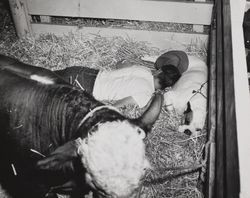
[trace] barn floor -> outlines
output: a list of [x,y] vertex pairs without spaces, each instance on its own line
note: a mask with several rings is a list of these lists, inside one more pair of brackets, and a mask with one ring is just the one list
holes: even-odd
[[[71,34],[60,37],[53,35],[43,35],[36,39],[29,37],[18,40],[15,33],[13,24],[9,13],[7,9],[0,5],[0,53],[18,58],[22,61],[30,64],[42,66],[53,70],[70,66],[77,65],[85,66],[102,69],[114,69],[115,63],[122,59],[126,59],[140,64],[139,57],[146,55],[160,55],[163,51],[152,45],[148,42],[138,42],[128,38],[117,37],[107,38],[96,35],[87,35]],[[204,175],[201,170],[201,165],[204,159],[204,152],[207,135],[206,127],[202,130],[201,134],[194,138],[177,132],[177,128],[182,120],[181,116],[174,113],[169,113],[163,108],[159,118],[150,134],[145,142],[147,146],[147,154],[154,169],[148,171],[145,177],[142,181],[140,192],[138,192],[138,197],[145,198],[166,198],[170,197],[179,198],[200,198],[204,197],[202,191],[203,189]],[[206,58],[206,49],[197,47],[194,42],[186,47],[186,52],[192,54]],[[120,110],[126,115],[130,117],[135,117],[141,114],[143,110],[133,106],[126,106]],[[4,192],[0,190],[0,198],[10,198]],[[85,197],[91,198],[91,194]]]

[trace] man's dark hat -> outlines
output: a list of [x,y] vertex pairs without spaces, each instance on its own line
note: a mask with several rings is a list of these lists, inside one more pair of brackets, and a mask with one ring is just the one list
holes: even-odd
[[[189,63],[188,57],[187,54],[183,51],[176,50],[172,50],[165,53],[158,57],[154,65],[156,69],[160,69],[165,65],[173,65],[177,67],[181,74],[187,70]],[[176,63],[176,57],[178,61]]]

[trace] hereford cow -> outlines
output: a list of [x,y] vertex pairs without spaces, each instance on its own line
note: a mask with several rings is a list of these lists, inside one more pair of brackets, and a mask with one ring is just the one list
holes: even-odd
[[172,89],[164,94],[164,99],[168,110],[174,110],[180,115],[186,115],[186,120],[183,124],[179,126],[179,132],[184,132],[190,135],[195,136],[200,133],[203,128],[204,127],[207,113],[207,66],[205,62],[199,58],[194,56],[188,56],[189,63],[188,68],[184,73],[183,71],[181,78],[177,82],[172,88]]
[[13,197],[27,198],[56,197],[56,193],[63,194],[68,194],[74,197],[82,197],[91,190],[94,191],[94,196],[99,197],[103,196],[116,197],[131,197],[137,188],[145,170],[149,165],[145,155],[145,147],[143,139],[159,115],[163,101],[162,94],[156,94],[152,100],[150,107],[139,118],[129,119],[119,113],[117,109],[103,104],[84,91],[72,86],[51,71],[22,63],[14,59],[0,55],[0,155],[1,159],[0,168],[0,182],[3,188]]

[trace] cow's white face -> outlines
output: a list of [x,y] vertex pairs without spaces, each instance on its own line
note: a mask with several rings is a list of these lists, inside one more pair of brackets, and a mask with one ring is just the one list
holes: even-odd
[[139,186],[140,180],[145,173],[145,169],[150,167],[147,159],[145,155],[145,145],[143,141],[145,134],[143,130],[127,121],[115,121],[113,122],[109,122],[98,124],[98,126],[94,127],[94,131],[85,139],[82,142],[78,150],[78,152],[82,159],[82,161],[88,172],[87,177],[86,175],[87,181],[93,187],[103,189],[105,192],[113,197],[128,197]]
[[[109,121],[102,123],[101,121],[88,130],[88,137],[81,137],[67,142],[59,147],[50,155],[38,161],[36,165],[37,169],[50,170],[62,170],[69,165],[69,162],[76,158],[80,158],[87,171],[85,177],[85,181],[91,186],[101,192],[112,197],[127,198],[132,198],[134,193],[140,184],[140,180],[144,174],[146,168],[151,168],[145,154],[145,145],[143,141],[145,136],[145,132],[149,132],[160,113],[163,101],[163,97],[160,93],[156,93],[152,99],[152,101],[149,107],[140,117],[133,119],[126,119],[125,116],[123,121]],[[79,130],[89,118],[93,118],[98,111],[109,109],[109,113],[111,114],[115,112],[117,119],[123,116],[118,116],[117,111],[109,107],[100,106],[89,112],[79,124],[78,129]],[[99,116],[104,116],[106,115],[99,114]]]

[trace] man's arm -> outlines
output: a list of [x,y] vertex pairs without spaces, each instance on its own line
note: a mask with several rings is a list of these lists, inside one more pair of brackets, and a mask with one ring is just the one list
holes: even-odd
[[[138,107],[138,104],[134,99],[132,96],[127,96],[129,97],[126,97],[122,99],[116,101],[113,105],[114,106],[118,108],[129,104],[132,105],[137,105]],[[141,108],[145,108],[144,107],[148,108],[149,104],[150,105],[152,98],[151,98],[146,105]]]
[[122,99],[116,101],[113,105],[114,106],[118,108],[129,104],[136,105],[138,105],[136,101],[134,100],[132,96],[127,96],[129,97],[126,97]]

